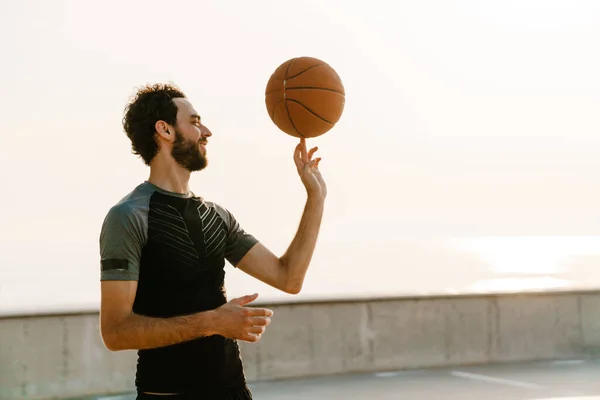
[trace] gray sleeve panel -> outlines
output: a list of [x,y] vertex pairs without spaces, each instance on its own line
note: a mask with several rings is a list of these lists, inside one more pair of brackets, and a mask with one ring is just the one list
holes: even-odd
[[226,223],[228,231],[227,233],[226,242],[225,258],[232,266],[236,267],[239,262],[253,246],[259,242],[254,236],[244,231],[230,211],[225,208],[213,203],[217,211]]
[[138,280],[141,254],[147,239],[148,223],[147,223],[149,196],[136,196],[135,198],[131,197],[112,207],[107,214],[103,223],[100,236],[101,280]]

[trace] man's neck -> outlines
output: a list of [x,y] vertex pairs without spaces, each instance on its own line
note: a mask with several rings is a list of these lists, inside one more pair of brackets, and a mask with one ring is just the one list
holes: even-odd
[[172,160],[165,160],[157,158],[150,164],[150,175],[148,179],[148,182],[166,191],[183,194],[189,194],[189,181],[191,173]]

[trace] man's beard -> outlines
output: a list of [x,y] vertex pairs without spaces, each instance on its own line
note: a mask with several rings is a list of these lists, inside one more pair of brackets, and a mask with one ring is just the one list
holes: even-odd
[[176,162],[184,168],[191,172],[195,171],[199,171],[203,169],[207,166],[207,159],[202,153],[198,142],[186,138],[177,130],[175,130],[175,141],[173,142],[172,155]]

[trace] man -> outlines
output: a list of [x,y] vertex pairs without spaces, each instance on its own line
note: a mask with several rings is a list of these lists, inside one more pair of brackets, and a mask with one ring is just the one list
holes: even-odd
[[202,123],[202,119],[183,93],[173,85],[158,84],[141,88],[125,110],[123,125],[132,145],[132,149],[150,168],[149,177],[109,210],[103,223],[100,238],[101,268],[101,299],[100,322],[102,337],[106,347],[113,351],[138,350],[138,361],[135,381],[139,399],[252,399],[247,387],[237,341],[258,342],[270,321],[271,309],[245,307],[257,298],[257,293],[227,301],[224,286],[225,259],[238,269],[286,293],[295,294],[300,292],[315,246],[322,217],[327,188],[318,168],[320,158],[312,159],[317,147],[307,152],[305,141],[300,139],[293,156],[299,176],[306,189],[307,200],[297,233],[285,253],[279,258],[242,228],[228,209],[193,194],[188,187],[190,174],[207,166],[207,147],[211,132]]

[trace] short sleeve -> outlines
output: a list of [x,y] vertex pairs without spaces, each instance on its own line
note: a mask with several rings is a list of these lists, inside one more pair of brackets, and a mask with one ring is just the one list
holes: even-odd
[[226,239],[226,243],[225,258],[232,266],[236,267],[239,262],[254,245],[258,243],[258,240],[252,235],[244,231],[233,215],[229,210],[223,209],[226,218],[225,219],[228,227],[228,231]]
[[100,237],[101,280],[138,280],[141,254],[146,239],[147,229],[143,215],[137,210],[124,204],[121,204],[110,209],[102,225]]

